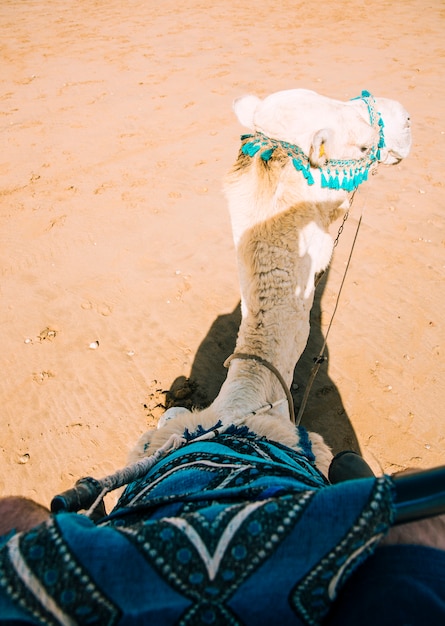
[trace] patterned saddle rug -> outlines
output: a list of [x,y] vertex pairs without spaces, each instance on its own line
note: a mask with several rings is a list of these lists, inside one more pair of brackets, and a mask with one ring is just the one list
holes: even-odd
[[128,485],[114,510],[97,524],[82,514],[60,513],[30,531],[10,537],[0,551],[0,624],[16,619],[23,623],[124,625],[141,624],[177,625],[293,624],[320,625],[341,586],[359,564],[372,553],[379,539],[386,533],[393,516],[392,481],[387,477],[353,480],[331,486],[316,469],[306,432],[300,428],[301,450],[297,452],[278,443],[258,437],[243,427],[234,427],[210,441],[192,442],[164,457],[140,480]]

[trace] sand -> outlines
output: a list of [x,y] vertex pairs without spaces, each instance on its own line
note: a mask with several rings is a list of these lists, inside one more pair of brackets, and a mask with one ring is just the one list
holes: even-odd
[[328,278],[317,294],[310,345],[295,375],[293,391],[298,404],[331,316],[359,216],[363,213],[361,228],[328,341],[329,359],[316,378],[302,423],[324,434],[335,449],[358,448],[379,472],[444,464],[445,435],[442,392],[445,384],[443,307],[445,303],[444,152],[444,4],[438,0],[293,2],[286,0],[267,2],[216,0],[115,1],[3,0],[0,6],[1,51],[0,260],[0,406],[0,495],[22,494],[47,505],[53,495],[71,486],[82,475],[102,476],[122,466],[132,445],[143,431],[155,424],[167,402],[210,402],[225,376],[221,363],[233,348],[239,321],[239,295],[234,246],[221,182],[238,152],[240,128],[231,110],[232,99],[249,92],[262,96],[281,89],[305,87],[344,101],[365,90],[401,101],[412,115],[414,141],[411,156],[395,168],[380,168],[377,176],[361,187],[335,252]]

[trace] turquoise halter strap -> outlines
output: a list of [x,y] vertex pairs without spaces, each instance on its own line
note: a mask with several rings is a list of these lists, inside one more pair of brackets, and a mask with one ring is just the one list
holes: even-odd
[[384,133],[384,125],[381,115],[377,110],[375,100],[368,91],[362,91],[362,95],[352,100],[361,99],[366,103],[371,124],[379,132],[379,140],[364,158],[340,160],[330,159],[324,167],[313,168],[310,163],[309,158],[299,146],[280,140],[270,138],[258,131],[254,134],[242,135],[241,139],[244,143],[241,149],[245,155],[253,157],[258,153],[263,161],[268,162],[277,148],[284,150],[291,159],[295,169],[301,172],[309,185],[313,185],[315,181],[311,169],[319,169],[321,178],[321,188],[340,189],[352,192],[363,182],[368,179],[369,169],[380,159],[380,149],[385,146]]

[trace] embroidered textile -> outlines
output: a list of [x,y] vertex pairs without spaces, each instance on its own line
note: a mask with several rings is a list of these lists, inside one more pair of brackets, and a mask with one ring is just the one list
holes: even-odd
[[236,428],[209,441],[191,443],[167,455],[150,470],[144,479],[129,485],[112,513],[96,525],[84,515],[64,513],[26,533],[13,536],[0,551],[0,621],[19,617],[32,623],[57,624],[137,624],[220,625],[280,623],[285,624],[319,624],[344,581],[371,552],[392,519],[392,489],[389,477],[355,480],[330,487],[315,468],[309,447],[299,452]]

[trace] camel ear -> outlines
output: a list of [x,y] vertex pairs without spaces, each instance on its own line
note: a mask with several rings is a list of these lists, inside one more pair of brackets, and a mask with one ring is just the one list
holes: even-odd
[[325,128],[327,129],[322,129],[316,132],[313,138],[309,154],[309,159],[312,166],[317,167],[325,166],[330,157],[333,140],[333,130]]
[[246,95],[235,100],[233,104],[233,108],[236,115],[240,123],[244,126],[254,131],[254,114],[261,100],[257,97],[253,95]]

